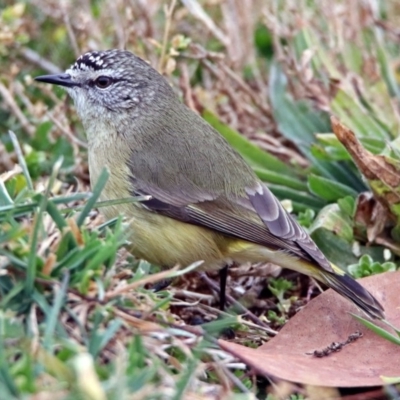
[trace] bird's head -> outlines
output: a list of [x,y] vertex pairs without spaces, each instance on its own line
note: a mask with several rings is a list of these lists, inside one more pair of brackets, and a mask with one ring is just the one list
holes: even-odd
[[84,54],[77,59],[73,65],[62,74],[48,75],[36,77],[37,81],[58,85],[64,87],[73,99],[78,112],[85,125],[93,119],[105,119],[109,120],[118,115],[119,120],[124,113],[132,120],[146,113],[148,108],[157,108],[157,104],[161,107],[164,99],[171,97],[171,88],[165,79],[145,61],[128,51],[114,49],[103,51],[94,51]]

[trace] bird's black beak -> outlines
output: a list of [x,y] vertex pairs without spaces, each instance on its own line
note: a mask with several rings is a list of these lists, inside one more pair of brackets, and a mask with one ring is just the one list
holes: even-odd
[[66,74],[56,74],[52,75],[47,75],[39,76],[34,78],[36,81],[48,83],[66,87],[70,87],[79,86],[79,84],[75,82],[73,82],[70,75]]

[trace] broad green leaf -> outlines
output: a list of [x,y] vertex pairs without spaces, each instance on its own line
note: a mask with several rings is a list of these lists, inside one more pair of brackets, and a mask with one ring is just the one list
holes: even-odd
[[363,246],[361,245],[357,247],[357,254],[355,254],[353,247],[354,243],[352,221],[348,215],[343,213],[337,204],[332,204],[323,208],[313,222],[309,230],[310,235],[329,260],[346,271],[348,265],[357,263],[360,255],[369,254],[375,260],[379,262],[384,262],[383,252],[383,248],[379,246]]
[[262,150],[257,146],[248,141],[245,137],[225,124],[220,121],[219,118],[206,109],[203,113],[203,118],[212,126],[224,136],[227,141],[241,154],[252,167],[257,167],[273,171],[277,173],[281,173],[292,177],[296,176],[297,172],[294,168]]
[[[334,79],[341,79],[342,74],[334,61],[333,56],[331,53],[325,50],[326,47],[324,43],[320,38],[320,35],[316,34],[310,27],[306,27],[299,32],[296,44],[302,43],[302,51],[309,49],[317,49],[315,55],[312,59],[312,64],[314,69],[318,74],[318,71],[327,71],[329,78]],[[326,78],[325,76],[321,76],[321,78]]]
[[[337,152],[337,154],[342,154],[344,151],[348,156],[348,157],[343,157],[344,161],[348,159],[349,155],[348,154],[346,149],[338,139],[334,133],[326,133],[322,134],[317,134],[316,137],[319,142],[324,146],[334,148]],[[369,151],[375,154],[379,154],[384,150],[387,145],[387,140],[371,137],[358,137],[358,138],[363,146],[365,148]]]
[[298,101],[296,102],[286,93],[287,79],[277,64],[273,64],[270,69],[269,88],[269,97],[271,102],[273,114],[278,126],[279,131],[287,138],[291,140],[297,145],[299,149],[309,160],[315,173],[319,174],[360,190],[364,187],[359,177],[340,164],[320,160],[312,154],[311,146],[315,141],[315,137],[316,133],[331,131],[331,127],[326,114],[312,110],[308,103]]
[[311,154],[319,160],[330,162],[335,161],[351,161],[351,156],[344,147],[334,146],[324,146],[319,143],[311,144]]
[[350,128],[358,136],[385,139],[390,139],[390,135],[388,131],[381,126],[365,109],[362,109],[358,101],[342,89],[339,89],[335,97],[331,103],[331,107],[333,112],[343,124]]
[[355,198],[351,196],[346,196],[346,197],[339,199],[338,199],[337,203],[340,209],[340,211],[352,219],[354,217],[357,207]]
[[302,101],[296,102],[292,100],[286,92],[287,80],[280,68],[277,64],[272,64],[270,72],[269,83],[269,97],[271,101],[273,114],[278,125],[279,131],[287,138],[293,141],[305,155],[308,152],[309,145],[315,141],[315,134],[321,132],[330,131],[330,126],[327,117],[320,112],[313,111],[306,102]]
[[282,174],[278,172],[273,171],[262,168],[256,166],[253,168],[256,173],[261,180],[268,183],[278,184],[290,188],[303,191],[307,191],[307,183],[299,180],[299,179],[292,176]]
[[384,38],[382,28],[375,26],[374,30],[375,38],[375,47],[377,54],[377,59],[379,63],[380,68],[382,77],[387,87],[389,93],[391,97],[395,97],[400,98],[400,93],[399,86],[394,74],[393,67],[389,60],[386,48],[384,45]]
[[295,203],[299,206],[298,208],[294,207],[294,209],[299,211],[303,211],[308,208],[312,208],[318,210],[326,204],[325,201],[306,192],[301,191],[292,189],[288,187],[272,184],[267,185],[271,191],[281,200],[291,200],[295,205]]
[[317,217],[314,221],[310,229],[311,234],[318,229],[323,228],[335,233],[337,237],[342,238],[350,243],[353,241],[353,231],[352,222],[349,217],[343,214],[337,204],[332,204],[323,208],[320,212]]
[[331,202],[336,201],[341,198],[348,196],[357,196],[357,192],[348,186],[342,184],[313,174],[310,174],[308,178],[308,183],[310,191],[317,196],[318,196],[327,201]]

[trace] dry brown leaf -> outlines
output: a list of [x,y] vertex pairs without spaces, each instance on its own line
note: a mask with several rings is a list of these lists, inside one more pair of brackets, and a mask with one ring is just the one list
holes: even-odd
[[[259,373],[294,382],[318,386],[337,387],[363,387],[378,386],[384,384],[380,376],[400,376],[400,347],[380,337],[356,321],[349,313],[360,314],[354,305],[330,289],[313,300],[290,320],[274,338],[257,349],[248,348],[237,344],[221,341],[222,347],[236,355]],[[395,326],[400,327],[400,299],[398,292],[400,285],[400,271],[381,274],[362,279],[362,284],[376,296],[385,309],[387,320]],[[364,336],[326,357],[317,358],[307,353],[322,349],[334,342],[343,342],[356,331],[361,331]],[[384,324],[376,323],[388,329]]]
[[356,209],[354,220],[355,223],[354,230],[356,237],[367,238],[369,243],[375,243],[391,250],[392,253],[400,256],[400,243],[391,237],[390,229],[393,227],[393,221],[388,221],[387,215],[388,215],[386,206],[385,208],[379,201],[378,202],[371,192],[365,192],[358,195]]
[[335,134],[339,140],[345,147],[360,171],[366,178],[376,198],[388,211],[387,216],[392,218],[398,223],[400,219],[398,211],[398,205],[400,202],[400,164],[397,160],[391,159],[382,155],[374,155],[363,147],[353,132],[345,126],[336,118],[332,116],[331,121],[332,127]]
[[360,234],[364,236],[363,233],[365,233],[369,243],[373,243],[380,234],[381,234],[385,227],[387,218],[387,210],[382,204],[375,199],[371,192],[363,192],[365,193],[360,193],[357,199],[357,205],[354,219],[356,226],[356,232],[360,230]]

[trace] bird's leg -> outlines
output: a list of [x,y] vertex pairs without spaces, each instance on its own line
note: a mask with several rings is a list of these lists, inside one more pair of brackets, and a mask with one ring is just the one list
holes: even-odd
[[163,290],[169,286],[172,282],[172,279],[164,279],[152,285],[151,289],[155,292],[158,292]]
[[219,270],[220,286],[220,311],[224,311],[226,299],[226,286],[228,271],[228,265],[226,265],[221,269]]

